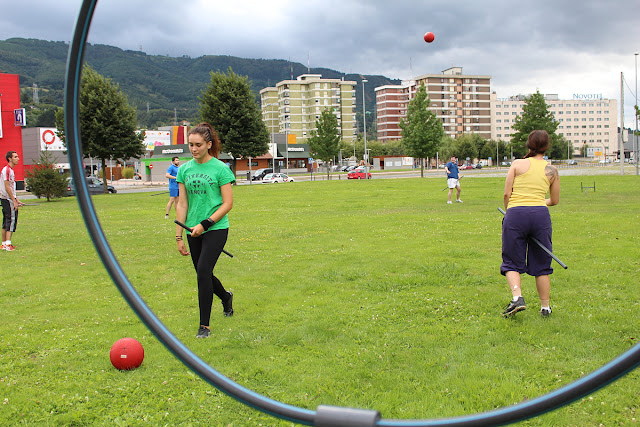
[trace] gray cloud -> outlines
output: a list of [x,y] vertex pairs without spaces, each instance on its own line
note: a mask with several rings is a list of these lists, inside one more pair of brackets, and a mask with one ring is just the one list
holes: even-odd
[[[640,14],[640,3],[636,0],[589,1],[579,2],[540,0],[511,1],[505,0],[466,1],[372,0],[249,0],[230,2],[203,0],[142,0],[138,1],[104,0],[98,3],[90,35],[90,42],[137,50],[141,47],[146,53],[176,56],[229,55],[252,58],[287,59],[316,67],[332,68],[346,73],[377,74],[403,79],[418,75],[436,73],[452,66],[462,66],[465,73],[491,75],[493,89],[501,96],[539,91],[569,97],[574,93],[602,93],[605,97],[620,98],[620,72],[624,72],[629,88],[635,89],[635,52],[640,50],[640,26],[635,22]],[[0,0],[8,14],[0,15],[0,38],[29,37],[50,40],[70,40],[81,0],[51,2],[44,0],[24,0],[17,8],[7,0]],[[634,94],[625,88],[625,120],[630,126]],[[427,31],[435,32],[436,40],[430,44],[423,42],[422,35]]]

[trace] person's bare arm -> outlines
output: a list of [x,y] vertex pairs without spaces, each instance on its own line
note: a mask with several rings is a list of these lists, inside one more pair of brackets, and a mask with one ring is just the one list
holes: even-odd
[[559,203],[560,191],[560,187],[559,176],[558,171],[556,167],[548,164],[545,168],[545,174],[550,183],[549,194],[550,192],[550,197],[546,201],[546,206],[554,206]]
[[504,194],[503,195],[504,207],[506,211],[513,189],[513,186],[515,178],[516,166],[515,164],[512,164],[509,169],[507,175],[505,182]]

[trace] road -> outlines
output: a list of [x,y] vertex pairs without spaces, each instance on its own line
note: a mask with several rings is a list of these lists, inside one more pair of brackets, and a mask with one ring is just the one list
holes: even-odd
[[[152,192],[160,197],[168,193],[167,182],[148,182],[124,179],[119,181],[108,182],[117,189],[119,194],[146,192]],[[560,176],[583,176],[606,175],[620,175],[620,165],[594,166],[577,166],[563,166],[559,167]],[[504,177],[508,170],[505,166],[500,168],[490,168],[463,170],[459,173],[467,178],[492,177]],[[420,169],[412,171],[373,171],[371,179],[396,179],[420,177]],[[308,174],[300,175],[292,175],[296,182],[305,181],[324,181],[328,179],[326,173],[314,173],[312,177]],[[430,178],[445,179],[444,170],[424,170],[424,178]],[[24,191],[18,191],[18,198],[22,200],[36,199],[34,195]],[[331,172],[330,180],[346,180],[346,173]],[[634,165],[625,165],[624,175],[636,175],[636,169]],[[265,185],[259,182],[250,182],[238,176],[238,185]]]

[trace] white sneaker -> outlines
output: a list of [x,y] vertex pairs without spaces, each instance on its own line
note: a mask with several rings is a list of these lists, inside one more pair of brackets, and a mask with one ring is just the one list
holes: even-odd
[[459,199],[455,201],[458,203],[463,203],[463,201]]
[[452,202],[451,201],[447,201],[447,204],[452,204]]

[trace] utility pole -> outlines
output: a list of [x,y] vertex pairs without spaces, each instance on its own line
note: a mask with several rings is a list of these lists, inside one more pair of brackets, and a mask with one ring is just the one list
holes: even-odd
[[634,52],[635,60],[635,102],[634,111],[635,121],[634,144],[635,142],[634,149],[634,159],[636,167],[636,175],[640,175],[640,171],[638,163],[638,118],[638,87],[637,66],[638,52]]
[[621,96],[620,101],[620,109],[621,113],[620,122],[619,150],[620,166],[620,174],[624,176],[624,142],[623,138],[624,126],[624,76],[622,71],[621,73],[620,96]]

